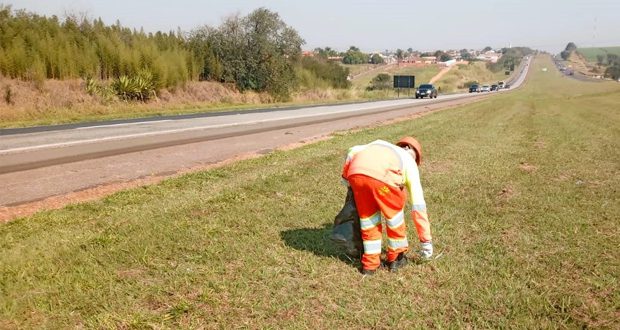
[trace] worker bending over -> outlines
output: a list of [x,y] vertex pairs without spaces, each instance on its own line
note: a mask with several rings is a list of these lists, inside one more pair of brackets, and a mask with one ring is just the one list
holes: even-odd
[[429,260],[433,253],[431,231],[419,175],[418,167],[421,163],[421,146],[417,140],[412,137],[404,137],[394,145],[382,140],[377,140],[368,144],[351,147],[348,151],[341,176],[353,190],[354,198],[360,218],[361,236],[363,242],[362,275],[372,275],[380,266],[380,259],[382,244],[382,228],[381,213],[385,217],[387,226],[387,265],[392,272],[405,265],[407,261],[405,254],[408,250],[404,212],[408,192],[411,197],[412,209],[411,213],[421,244],[420,257]]

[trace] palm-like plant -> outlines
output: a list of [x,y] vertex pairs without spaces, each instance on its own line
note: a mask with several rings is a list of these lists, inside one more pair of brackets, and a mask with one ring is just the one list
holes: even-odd
[[119,77],[113,84],[113,88],[116,94],[123,100],[133,100],[146,101],[156,95],[155,90],[155,85],[153,75],[149,70],[141,70],[136,76],[130,77],[124,75]]

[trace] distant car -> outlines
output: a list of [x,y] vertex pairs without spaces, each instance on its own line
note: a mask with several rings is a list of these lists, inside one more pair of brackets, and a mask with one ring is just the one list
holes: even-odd
[[499,90],[499,86],[495,84],[493,84],[492,86],[491,84],[490,91],[497,91]]
[[480,90],[482,92],[490,92],[490,90],[491,90],[489,85],[483,85]]
[[478,84],[472,84],[469,88],[469,93],[480,92],[480,88]]
[[437,89],[431,84],[421,84],[416,91],[415,96],[416,99],[421,98],[427,97],[432,98],[437,98]]
[[510,88],[510,84],[505,84],[503,88],[505,89],[509,89]]

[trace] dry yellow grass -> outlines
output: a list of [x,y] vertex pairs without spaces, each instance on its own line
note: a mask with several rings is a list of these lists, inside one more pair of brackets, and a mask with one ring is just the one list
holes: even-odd
[[441,86],[444,92],[452,92],[464,89],[464,84],[471,81],[476,81],[483,84],[488,84],[507,79],[503,71],[496,73],[494,73],[488,70],[485,62],[471,62],[468,64],[459,64],[447,73],[436,82],[436,85]]
[[89,95],[85,90],[84,82],[78,79],[61,81],[55,80],[49,80],[39,83],[0,78],[0,89],[2,96],[0,103],[0,126],[23,126],[29,123],[38,124],[68,122],[87,119],[105,119],[113,117],[130,117],[140,115],[155,115],[163,112],[222,105],[257,104],[271,101],[268,97],[255,93],[240,93],[232,87],[228,87],[221,84],[209,82],[191,82],[174,90],[161,90],[157,98],[147,103],[130,103],[119,100],[105,101],[96,96]]
[[85,90],[84,82],[78,79],[65,81],[47,80],[41,83],[28,82],[0,77],[0,127],[14,127],[110,119],[210,111],[235,108],[251,108],[262,107],[266,105],[275,106],[289,105],[299,103],[331,102],[341,100],[365,98],[365,94],[347,90],[323,89],[313,89],[300,91],[292,95],[291,102],[276,104],[268,94],[251,92],[238,92],[234,86],[211,82],[189,82],[184,86],[174,89],[159,90],[158,97],[146,103],[128,102],[117,100],[106,101],[96,96],[89,95]]

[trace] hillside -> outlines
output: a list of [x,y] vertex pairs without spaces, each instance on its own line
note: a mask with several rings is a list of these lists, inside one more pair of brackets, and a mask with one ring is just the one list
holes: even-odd
[[379,74],[384,73],[391,75],[389,76],[400,75],[413,75],[417,78],[415,82],[416,86],[423,83],[427,83],[431,78],[439,72],[439,68],[435,65],[424,66],[400,65],[393,64],[395,65],[382,65],[373,70],[368,70],[357,74],[352,81],[353,87],[361,89],[368,87],[372,79]]
[[620,47],[608,47],[606,48],[579,48],[570,51],[566,50],[562,52],[562,57],[566,59],[563,65],[590,78],[620,80]]
[[581,47],[576,50],[583,55],[586,60],[591,63],[598,63],[598,56],[602,56],[606,59],[607,54],[614,54],[620,57],[620,46],[616,47],[601,47],[581,48]]
[[[457,64],[447,70],[436,65],[416,66],[400,66],[396,65],[384,66],[379,66],[357,74],[352,81],[353,86],[358,89],[363,89],[369,86],[371,80],[377,75],[381,73],[386,73],[391,76],[398,75],[414,75],[416,78],[416,86],[424,83],[433,82],[437,87],[441,87],[441,92],[446,93],[457,92],[461,92],[467,89],[468,83],[475,82],[486,84],[491,84],[509,78],[503,70],[496,72],[490,71],[485,61],[473,61],[465,64]],[[446,70],[446,74],[440,74],[440,70]]]
[[446,73],[443,77],[436,82],[436,86],[441,86],[443,91],[448,92],[453,92],[462,91],[468,88],[468,84],[474,82],[481,84],[492,84],[502,80],[506,80],[507,77],[503,71],[494,73],[488,69],[485,62],[475,61],[477,62],[471,62],[467,64],[459,64]]
[[594,77],[600,77],[604,73],[604,69],[590,62],[579,52],[574,52],[569,53],[570,54],[566,61],[566,66],[573,69],[575,71],[587,76]]

